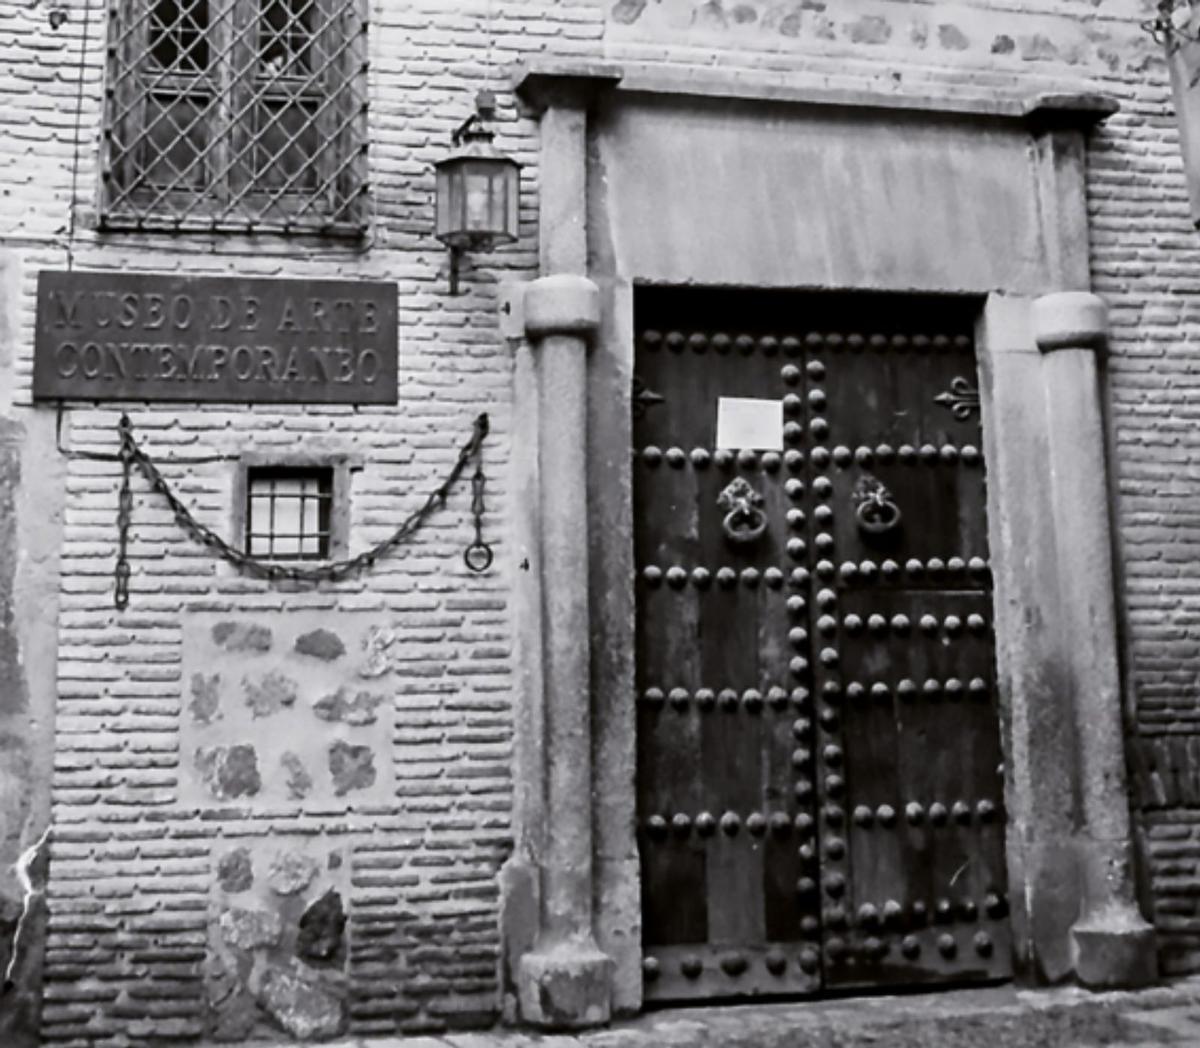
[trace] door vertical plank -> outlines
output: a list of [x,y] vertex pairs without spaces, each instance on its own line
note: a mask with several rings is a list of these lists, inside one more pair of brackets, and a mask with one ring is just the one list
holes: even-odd
[[[703,942],[707,936],[707,876],[704,851],[691,846],[689,827],[682,825],[679,816],[690,819],[699,801],[699,721],[693,698],[699,680],[695,656],[699,630],[697,596],[690,584],[689,561],[696,555],[695,482],[689,465],[666,453],[675,444],[671,426],[679,424],[680,413],[672,398],[665,398],[644,411],[635,424],[635,511],[639,520],[672,521],[672,527],[638,528],[635,543],[640,575],[638,582],[637,674],[640,696],[638,753],[639,839],[643,865],[643,891],[647,945]],[[639,353],[635,368],[658,388],[668,377],[661,342],[654,350]],[[653,904],[654,899],[674,898],[671,908]]]

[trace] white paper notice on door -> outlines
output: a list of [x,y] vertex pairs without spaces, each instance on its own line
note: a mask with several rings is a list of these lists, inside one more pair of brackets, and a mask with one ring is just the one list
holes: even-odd
[[716,447],[734,449],[783,450],[783,418],[782,401],[769,399],[720,397],[717,402],[717,424]]

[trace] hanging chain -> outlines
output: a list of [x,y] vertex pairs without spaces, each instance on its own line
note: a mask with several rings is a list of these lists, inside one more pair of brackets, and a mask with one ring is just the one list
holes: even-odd
[[[483,489],[482,444],[489,431],[489,417],[483,412],[474,421],[472,435],[460,449],[456,462],[443,482],[427,496],[423,504],[408,516],[389,537],[354,557],[309,568],[262,560],[232,546],[211,529],[199,522],[173,492],[154,463],[135,442],[129,417],[123,415],[119,425],[123,479],[119,502],[118,523],[118,557],[115,572],[114,603],[119,610],[127,607],[130,570],[127,555],[127,543],[132,507],[130,484],[131,465],[136,465],[153,490],[167,502],[178,525],[195,540],[240,569],[256,577],[301,582],[336,581],[370,567],[416,531],[429,516],[444,505],[450,492],[471,460],[475,459],[476,467],[472,482],[475,537],[467,551],[469,567],[474,571],[484,571],[492,563],[492,551],[482,540]],[[480,553],[472,556],[472,550],[486,551],[486,563]]]
[[490,546],[483,541],[482,532],[483,516],[485,511],[483,494],[485,481],[481,460],[477,457],[475,470],[472,480],[472,509],[475,533],[473,541],[464,552],[464,561],[469,570],[479,573],[488,570],[493,560],[493,552]]
[[128,560],[128,536],[132,513],[131,468],[133,457],[132,427],[128,417],[123,415],[119,423],[120,445],[119,455],[122,471],[122,480],[118,498],[118,550],[114,573],[114,603],[118,610],[123,610],[128,606],[131,569]]

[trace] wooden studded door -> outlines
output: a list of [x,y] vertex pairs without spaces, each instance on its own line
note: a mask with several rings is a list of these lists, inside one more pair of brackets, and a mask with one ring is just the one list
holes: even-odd
[[[650,1001],[807,994],[821,990],[1005,979],[1010,973],[1002,789],[977,378],[971,336],[975,306],[955,299],[646,288],[635,299],[637,338],[633,392],[635,541],[637,569],[638,840],[641,859],[645,998]],[[780,448],[717,448],[717,398],[781,401],[784,424]]]

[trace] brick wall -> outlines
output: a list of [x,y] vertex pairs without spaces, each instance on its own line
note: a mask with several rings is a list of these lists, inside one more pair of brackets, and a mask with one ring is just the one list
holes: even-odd
[[[598,49],[603,17],[593,6],[545,3],[371,3],[372,226],[363,245],[234,237],[100,236],[93,229],[106,4],[83,0],[61,6],[67,20],[53,29],[46,7],[0,4],[0,243],[19,252],[23,276],[15,395],[19,408],[29,409],[34,290],[38,269],[136,270],[396,281],[400,300],[400,388],[397,408],[131,406],[137,437],[199,520],[228,535],[237,456],[246,451],[310,449],[352,453],[363,466],[351,478],[351,553],[381,540],[442,481],[480,410],[489,412],[485,536],[496,545],[497,564],[483,576],[466,571],[461,554],[472,533],[468,484],[410,541],[361,577],[319,586],[266,585],[213,560],[178,528],[164,502],[136,477],[130,548],[133,576],[128,610],[112,607],[118,465],[77,456],[114,453],[119,408],[68,408],[61,437],[71,453],[65,486],[52,848],[43,1037],[52,1043],[123,1042],[208,1034],[240,1038],[270,1034],[279,1021],[326,1023],[321,1007],[343,997],[352,1034],[485,1025],[497,1014],[497,870],[510,845],[511,686],[506,487],[511,353],[495,329],[497,282],[536,270],[536,123],[517,117],[504,68],[522,54]],[[282,769],[262,763],[266,735],[297,730],[300,707],[243,726],[243,739],[260,750],[261,791],[220,801],[194,788],[196,730],[188,702],[192,674],[183,635],[214,619],[274,631],[276,650],[297,613],[333,622],[366,621],[395,635],[386,653],[388,717],[371,727],[301,723],[301,736],[331,727],[365,741],[378,767],[373,788],[291,802],[277,800]],[[484,85],[499,92],[501,146],[524,163],[521,242],[491,256],[467,256],[459,298],[447,295],[447,253],[431,236],[434,163]],[[335,891],[348,919],[347,947],[296,991],[296,922],[327,891]],[[276,891],[271,869],[280,862],[314,867],[310,880],[291,894]],[[227,878],[227,852],[245,846],[250,886]],[[228,715],[239,700],[238,681],[223,684]]]
[[[269,961],[284,998],[290,937],[264,917],[222,937],[221,915],[258,908],[287,922],[331,889],[343,900],[349,919],[349,950],[325,974],[330,994],[348,993],[350,1030],[363,1033],[489,1023],[497,1009],[497,869],[509,846],[511,703],[506,481],[511,356],[494,323],[497,281],[536,272],[536,124],[516,113],[504,67],[517,59],[555,56],[726,69],[746,76],[919,94],[1093,87],[1117,96],[1123,108],[1094,138],[1089,179],[1095,288],[1113,304],[1114,339],[1110,378],[1136,726],[1133,746],[1165,960],[1171,970],[1200,970],[1200,921],[1192,886],[1200,851],[1196,634],[1200,576],[1189,547],[1200,541],[1200,501],[1188,479],[1200,454],[1191,415],[1200,395],[1200,371],[1192,361],[1200,317],[1188,301],[1199,279],[1162,56],[1138,25],[1150,4],[1133,0],[1038,0],[916,4],[893,0],[697,3],[687,0],[371,2],[372,231],[366,243],[345,247],[313,240],[96,235],[94,209],[103,55],[103,4],[90,0],[61,4],[67,20],[54,29],[47,6],[0,0],[0,244],[18,253],[24,274],[14,404],[28,412],[34,281],[38,268],[117,269],[396,280],[401,306],[400,402],[396,409],[134,407],[136,434],[201,521],[227,534],[235,459],[243,450],[312,446],[359,455],[351,496],[351,550],[383,538],[448,468],[477,411],[489,411],[487,536],[498,544],[495,569],[473,577],[460,562],[470,531],[468,491],[461,487],[429,526],[366,576],[316,588],[273,586],[246,579],[198,551],[140,479],[134,486],[131,606],[119,614],[110,601],[118,466],[76,457],[69,460],[65,493],[45,1037],[57,1043],[267,1032],[265,1016],[246,1004],[246,973],[216,964],[231,942],[250,942],[259,981]],[[204,616],[281,630],[294,612],[333,617],[362,616],[392,631],[391,736],[370,743],[391,764],[388,795],[285,804],[200,802],[187,785],[185,632]],[[430,236],[434,163],[483,84],[499,92],[502,147],[524,163],[521,242],[490,256],[468,256],[460,298],[446,295],[447,255]],[[77,406],[65,411],[62,442],[73,452],[113,453],[118,409]],[[283,853],[315,872],[294,894],[273,892],[271,869]],[[230,890],[227,853],[245,845],[254,887]]]

